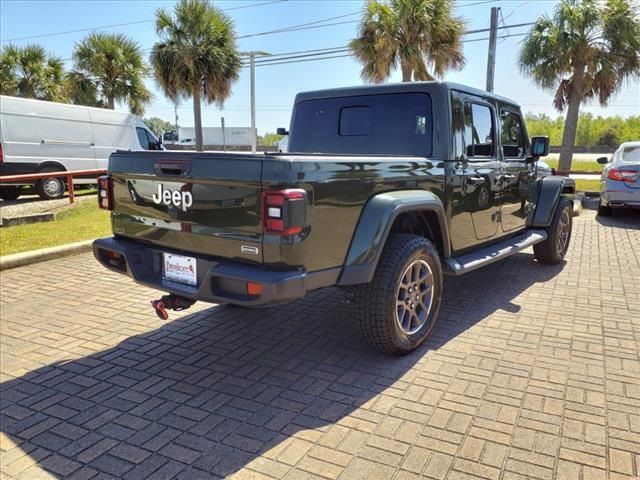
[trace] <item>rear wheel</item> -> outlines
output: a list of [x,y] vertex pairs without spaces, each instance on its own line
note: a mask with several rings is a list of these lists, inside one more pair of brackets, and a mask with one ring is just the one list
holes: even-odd
[[384,352],[397,355],[406,354],[417,348],[427,337],[434,327],[440,304],[442,288],[442,270],[438,254],[432,243],[423,237],[406,234],[393,234],[389,238],[379,261],[373,280],[368,284],[359,285],[353,288],[355,314],[358,319],[363,336],[370,345]]
[[557,264],[561,262],[568,251],[572,230],[573,209],[572,204],[568,199],[561,197],[550,226],[546,229],[548,236],[546,240],[537,244],[533,247],[536,260],[543,264]]
[[21,190],[20,192],[20,187],[14,186],[16,187],[1,187],[0,190],[0,198],[4,200],[9,201],[15,200],[20,196]]
[[[39,180],[35,185],[36,190],[41,199],[47,200],[62,198],[65,192],[65,184],[62,178],[58,177],[49,177]],[[51,167],[46,167],[40,172],[48,172],[61,171]]]

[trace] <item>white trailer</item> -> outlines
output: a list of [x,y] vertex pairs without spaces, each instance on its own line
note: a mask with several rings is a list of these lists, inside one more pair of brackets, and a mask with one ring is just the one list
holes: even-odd
[[[203,145],[228,146],[251,146],[251,128],[247,127],[224,127],[224,137],[222,127],[203,127]],[[195,145],[195,127],[179,127],[179,144],[184,145]]]

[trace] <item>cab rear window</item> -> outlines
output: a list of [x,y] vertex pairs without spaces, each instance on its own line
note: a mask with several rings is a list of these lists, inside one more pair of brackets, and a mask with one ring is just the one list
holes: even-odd
[[402,93],[395,94],[356,96],[303,101],[297,104],[293,116],[289,141],[289,152],[340,154],[375,154],[421,156],[429,156],[432,151],[432,128],[433,124],[431,102],[429,95],[422,93]]

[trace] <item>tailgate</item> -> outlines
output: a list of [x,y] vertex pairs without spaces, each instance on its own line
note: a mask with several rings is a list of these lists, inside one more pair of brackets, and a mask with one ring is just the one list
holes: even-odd
[[113,178],[115,207],[112,217],[114,234],[146,242],[169,249],[254,263],[262,263],[261,180],[262,156],[214,153],[169,152],[118,152],[110,157],[109,172]]

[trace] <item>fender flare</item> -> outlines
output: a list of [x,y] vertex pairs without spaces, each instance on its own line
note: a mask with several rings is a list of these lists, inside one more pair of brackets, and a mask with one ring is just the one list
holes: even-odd
[[548,227],[551,223],[555,211],[561,196],[575,194],[575,180],[568,177],[560,176],[548,176],[536,180],[533,186],[531,194],[532,201],[535,205],[535,209],[530,212],[527,219],[527,226],[532,227]]
[[449,257],[451,252],[449,235],[443,203],[434,193],[423,190],[401,190],[378,194],[370,198],[364,206],[354,233],[347,255],[342,272],[337,285],[350,285],[366,283],[371,281],[392,226],[396,218],[402,213],[410,211],[427,211],[434,212],[438,220],[444,257]]

